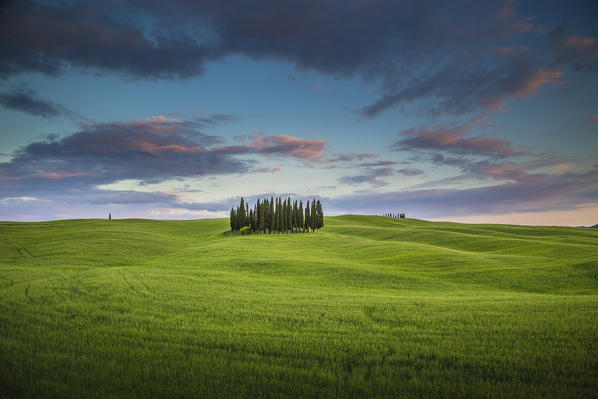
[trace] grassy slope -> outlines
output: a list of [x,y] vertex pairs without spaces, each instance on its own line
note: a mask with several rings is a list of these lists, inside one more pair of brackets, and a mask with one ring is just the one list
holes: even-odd
[[326,228],[315,234],[240,237],[224,233],[228,220],[178,221],[120,220],[80,220],[39,223],[0,223],[0,396],[89,397],[131,396],[294,397],[442,397],[592,397],[598,389],[598,231],[591,229],[457,224],[358,216],[326,218]]

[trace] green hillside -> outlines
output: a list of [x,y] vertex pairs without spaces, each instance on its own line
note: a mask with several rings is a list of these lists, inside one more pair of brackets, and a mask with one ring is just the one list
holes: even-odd
[[598,231],[594,229],[497,225],[471,225],[365,216],[326,217],[324,229],[312,234],[249,236],[227,233],[228,219],[183,221],[117,220],[76,220],[34,223],[0,223],[0,397],[240,397],[355,397],[505,397],[595,397],[598,390]]

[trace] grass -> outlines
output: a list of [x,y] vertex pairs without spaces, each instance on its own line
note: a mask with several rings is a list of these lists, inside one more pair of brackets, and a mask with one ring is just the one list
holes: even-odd
[[340,398],[385,397],[494,397],[591,398],[598,392],[598,230],[577,228],[455,224],[364,216],[326,217],[324,230],[312,234],[247,236],[225,233],[229,220],[167,221],[133,220],[75,220],[37,223],[0,223],[0,397],[225,397],[336,397]]

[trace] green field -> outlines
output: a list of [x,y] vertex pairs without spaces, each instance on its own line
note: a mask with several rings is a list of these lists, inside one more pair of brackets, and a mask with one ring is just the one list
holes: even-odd
[[167,397],[336,397],[340,398],[387,397],[490,397],[595,398],[598,394],[598,230],[577,228],[455,224],[366,216],[327,217],[322,231],[306,234],[240,236],[226,232],[229,219],[184,221],[118,220],[78,220],[32,223],[0,223],[0,397],[137,397],[144,398]]

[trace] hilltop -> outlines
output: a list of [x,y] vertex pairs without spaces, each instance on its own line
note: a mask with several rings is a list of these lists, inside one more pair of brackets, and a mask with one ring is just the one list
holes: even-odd
[[598,231],[592,229],[444,223],[370,216],[349,215],[325,218],[324,227],[316,233],[243,236],[229,232],[229,219],[182,221],[140,220],[74,220],[33,223],[0,222],[0,396],[123,397],[169,397],[176,396],[249,397],[592,397],[598,389],[596,370],[598,327]]

